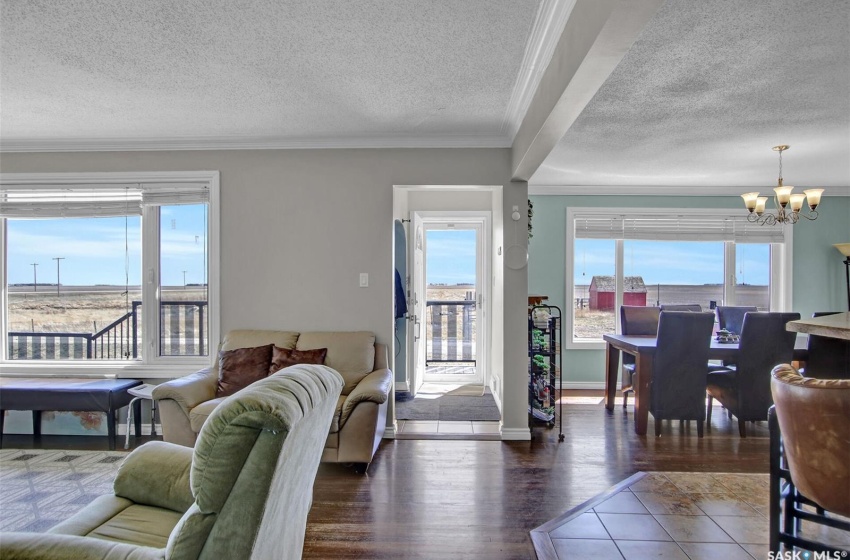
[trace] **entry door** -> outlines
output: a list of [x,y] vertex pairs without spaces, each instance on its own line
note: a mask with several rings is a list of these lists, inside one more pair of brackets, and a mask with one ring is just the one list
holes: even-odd
[[476,214],[453,212],[415,212],[414,222],[421,221],[421,246],[415,248],[416,253],[413,274],[419,295],[417,313],[419,330],[417,372],[418,379],[428,382],[466,384],[481,384],[485,382],[488,315],[486,310],[488,299],[488,257],[489,217],[482,212]]
[[412,247],[410,252],[413,256],[412,268],[413,288],[412,298],[413,308],[413,319],[410,323],[412,332],[408,339],[413,341],[413,366],[410,371],[411,391],[414,395],[424,381],[426,347],[425,340],[424,323],[426,304],[426,296],[424,268],[425,264],[424,253],[424,226],[422,216],[414,211],[410,219],[413,225],[413,235],[410,236]]

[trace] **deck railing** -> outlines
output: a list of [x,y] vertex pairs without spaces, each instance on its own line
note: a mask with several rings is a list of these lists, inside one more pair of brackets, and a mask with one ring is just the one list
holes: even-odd
[[[8,332],[8,358],[15,360],[62,359],[83,359],[112,360],[135,359],[139,358],[141,301],[132,301],[132,309],[102,329],[94,333],[56,332]],[[160,353],[164,356],[205,356],[209,345],[206,340],[205,321],[206,301],[161,301],[160,306]]]
[[475,300],[462,300],[458,301],[426,301],[426,364],[437,363],[475,363],[474,354],[474,325],[476,317],[475,307]]

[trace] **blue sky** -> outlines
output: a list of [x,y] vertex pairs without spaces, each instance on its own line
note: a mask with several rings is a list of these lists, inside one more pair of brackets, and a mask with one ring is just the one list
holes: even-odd
[[476,247],[475,230],[455,230],[426,230],[426,283],[431,284],[475,284]]
[[[8,283],[33,283],[33,263],[37,263],[36,271],[39,283],[56,283],[57,275],[55,257],[65,257],[60,262],[60,280],[63,285],[125,285],[125,217],[112,218],[75,218],[28,220],[8,220]],[[201,283],[205,282],[204,259],[204,204],[161,207],[161,285],[183,286],[183,271],[186,270],[186,283]],[[141,265],[140,217],[132,216],[127,219],[129,254],[129,285],[140,285]]]
[[[640,241],[626,240],[624,244],[624,275],[641,275],[646,284],[674,284],[685,285],[722,284],[724,271],[723,242],[696,242]],[[576,284],[589,284],[593,275],[614,275],[614,240],[578,239],[575,246],[574,280]],[[736,282],[758,285],[767,285],[769,277],[769,244],[737,244],[736,249]]]

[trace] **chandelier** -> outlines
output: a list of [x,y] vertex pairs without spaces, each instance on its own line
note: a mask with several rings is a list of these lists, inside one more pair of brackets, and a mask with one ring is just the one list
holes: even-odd
[[[752,192],[741,195],[744,200],[745,206],[749,212],[747,218],[749,222],[756,222],[761,225],[796,224],[801,217],[810,220],[815,220],[818,216],[817,209],[824,189],[805,189],[802,194],[792,194],[793,186],[783,186],[782,167],[782,152],[789,149],[789,145],[780,145],[771,148],[779,153],[779,169],[778,186],[774,188],[774,203],[777,209],[776,213],[765,213],[765,207],[768,196],[759,196],[759,192]],[[805,202],[809,206],[809,212],[801,213]]]

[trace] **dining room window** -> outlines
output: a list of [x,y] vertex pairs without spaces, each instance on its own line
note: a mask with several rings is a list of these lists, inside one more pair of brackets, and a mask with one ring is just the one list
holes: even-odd
[[734,211],[685,209],[643,211],[636,209],[568,208],[567,213],[567,300],[572,302],[572,312],[567,315],[567,346],[571,348],[602,348],[602,334],[619,331],[619,309],[621,305],[657,306],[698,304],[704,311],[719,305],[753,305],[762,310],[783,310],[790,307],[789,273],[791,228],[767,228],[748,223],[745,216],[737,216]]

